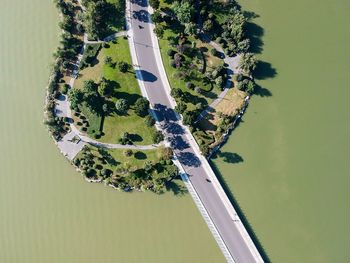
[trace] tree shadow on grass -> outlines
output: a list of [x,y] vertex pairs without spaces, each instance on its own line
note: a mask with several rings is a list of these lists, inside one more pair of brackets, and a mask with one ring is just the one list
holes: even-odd
[[253,229],[239,204],[239,203],[236,198],[235,198],[228,185],[224,178],[218,169],[213,162],[210,161],[211,166],[217,177],[221,185],[226,193],[228,197],[235,209],[247,231],[252,239],[260,254],[264,261],[268,263],[271,262],[267,253],[264,249]]
[[171,191],[175,196],[183,196],[188,193],[188,192],[187,188],[183,185],[177,180],[174,180],[166,182],[166,187],[167,191]]
[[136,72],[136,78],[142,81],[147,82],[155,82],[158,78],[152,73],[148,71],[142,70],[138,70],[134,71]]

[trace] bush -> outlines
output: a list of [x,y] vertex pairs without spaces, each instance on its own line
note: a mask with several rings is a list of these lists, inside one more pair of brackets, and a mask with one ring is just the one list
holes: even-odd
[[158,143],[159,143],[164,140],[164,136],[162,132],[161,131],[157,131],[152,134],[152,138],[153,142],[157,144]]
[[187,107],[187,105],[183,102],[179,102],[175,108],[175,111],[181,114],[186,111]]
[[150,4],[152,8],[157,9],[159,8],[160,1],[158,0],[149,0],[149,4]]
[[124,99],[120,99],[115,103],[115,107],[117,111],[121,114],[125,114],[127,111],[129,107],[129,106],[126,100]]
[[195,86],[193,83],[189,82],[188,83],[187,81],[186,86],[188,89],[192,89],[193,90]]
[[147,115],[145,119],[145,123],[148,127],[152,127],[155,123],[155,122],[154,118],[150,115]]
[[124,151],[124,155],[127,157],[131,157],[133,155],[133,151],[131,149],[127,149]]
[[171,148],[167,147],[168,148],[163,148],[161,151],[161,159],[164,160],[168,160],[172,158],[173,156],[173,150]]
[[170,60],[170,66],[174,68],[176,68],[176,64],[174,60]]
[[175,97],[173,98],[178,98],[182,97],[183,93],[181,89],[177,88],[173,88],[171,91],[171,96]]
[[70,86],[69,84],[64,84],[61,90],[62,94],[66,94],[65,95],[68,93]]
[[199,87],[195,87],[195,89],[194,89],[197,93],[202,94],[203,92],[203,90]]
[[172,57],[172,59],[177,52],[175,50],[171,49],[170,48],[167,52],[168,56]]
[[129,64],[125,62],[122,61],[118,63],[118,67],[121,72],[123,73],[127,72],[129,68]]
[[147,115],[150,106],[149,105],[149,101],[145,98],[138,98],[135,104],[135,113],[139,116],[143,117]]
[[213,56],[217,56],[218,52],[215,48],[212,48],[210,51]]

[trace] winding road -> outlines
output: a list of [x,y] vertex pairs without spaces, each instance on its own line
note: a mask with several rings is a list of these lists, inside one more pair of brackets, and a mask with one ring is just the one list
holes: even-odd
[[173,99],[170,95],[170,88],[160,57],[160,52],[157,40],[153,31],[154,25],[151,23],[149,14],[151,10],[148,5],[146,0],[134,0],[131,2],[127,1],[127,23],[129,28],[128,33],[130,48],[134,64],[139,65],[135,68],[142,92],[150,101],[159,126],[164,132],[168,142],[173,149],[181,169],[186,173],[184,177],[193,188],[201,203],[204,207],[209,217],[208,221],[212,222],[220,236],[216,239],[228,262],[263,262],[261,257],[235,210],[223,190],[206,159],[200,154],[198,146],[195,141],[188,128],[183,125],[179,117],[174,110],[175,103]]

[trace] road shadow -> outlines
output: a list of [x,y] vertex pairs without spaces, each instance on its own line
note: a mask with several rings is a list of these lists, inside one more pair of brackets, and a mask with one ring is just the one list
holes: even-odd
[[165,124],[164,123],[163,128],[167,133],[175,135],[180,135],[185,133],[184,128],[183,130],[182,126],[175,122],[169,122]]
[[153,110],[157,117],[157,119],[159,122],[166,121],[172,121],[174,122],[178,120],[177,117],[177,116],[174,110],[164,105],[160,104],[155,104],[154,106],[154,110]]
[[147,7],[147,0],[131,0],[130,2],[133,4],[139,5],[139,6],[143,7]]
[[180,162],[181,163],[186,166],[191,167],[199,167],[201,164],[201,162],[197,156],[190,152],[181,152],[177,154],[177,157]]
[[134,71],[136,72],[136,78],[145,82],[154,82],[158,79],[153,73],[143,70],[138,70]]
[[236,198],[235,198],[228,185],[224,178],[218,169],[212,161],[210,161],[210,164],[218,179],[220,183],[223,188],[241,220],[251,238],[253,242],[257,248],[261,256],[266,263],[270,263],[271,261],[267,253],[259,240],[259,239],[255,233],[247,218],[239,204],[239,203]]
[[172,136],[174,137],[170,137],[169,139],[171,147],[176,150],[184,150],[188,148],[189,148],[189,144],[181,137],[183,136]]
[[149,13],[147,11],[143,10],[138,10],[140,11],[133,11],[133,18],[136,19],[141,22],[147,23],[151,22],[150,21]]

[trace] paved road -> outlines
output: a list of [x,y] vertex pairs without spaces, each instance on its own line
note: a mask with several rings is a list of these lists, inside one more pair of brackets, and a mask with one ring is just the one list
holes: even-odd
[[131,9],[131,13],[132,19],[131,23],[135,45],[136,55],[138,59],[139,68],[138,77],[142,76],[142,80],[151,103],[154,106],[156,115],[168,138],[174,151],[189,177],[191,182],[219,232],[232,256],[236,262],[256,262],[255,258],[252,253],[243,237],[237,224],[229,213],[212,183],[207,181],[208,174],[198,155],[189,142],[190,137],[177,118],[176,114],[173,110],[165,88],[160,78],[161,75],[158,69],[154,51],[148,15],[147,6],[145,2],[141,0],[134,0]]

